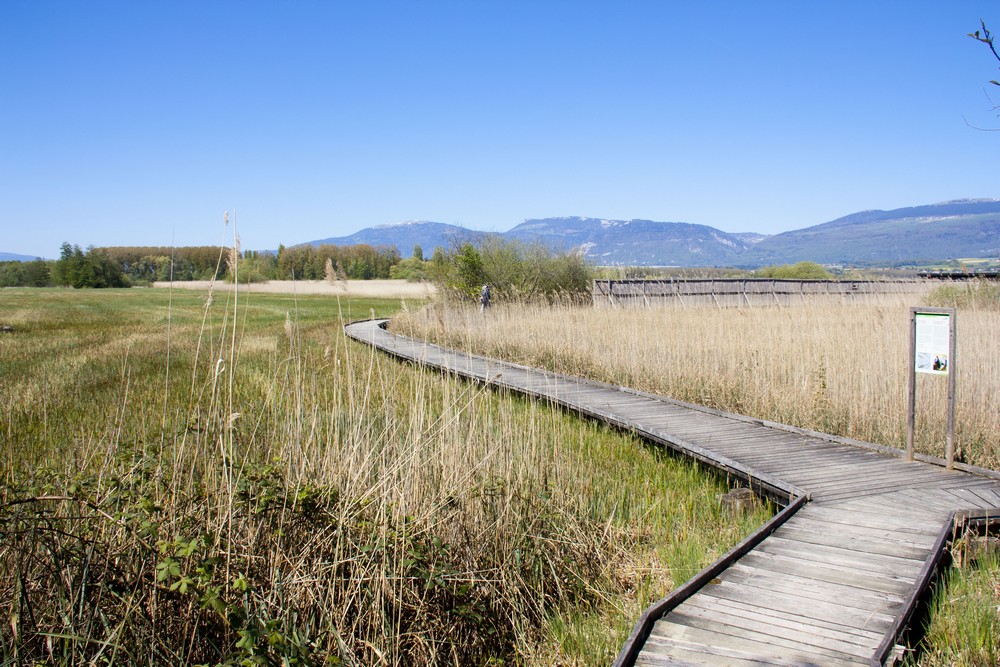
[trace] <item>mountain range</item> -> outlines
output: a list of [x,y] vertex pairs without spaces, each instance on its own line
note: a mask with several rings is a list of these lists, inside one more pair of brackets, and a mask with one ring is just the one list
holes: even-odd
[[450,247],[461,241],[474,241],[489,234],[527,242],[539,242],[560,251],[577,249],[599,265],[704,267],[729,266],[752,268],[766,265],[813,261],[824,264],[859,265],[897,264],[963,258],[996,257],[1000,254],[1000,199],[967,199],[898,209],[861,211],[826,223],[774,235],[725,232],[709,226],[682,222],[661,222],[646,220],[614,220],[580,217],[529,219],[503,233],[478,232],[446,223],[415,221],[367,228],[349,236],[317,240],[308,243],[395,245],[406,258],[417,244],[428,258],[435,247]]
[[[559,251],[579,250],[595,264],[628,266],[729,267],[754,268],[767,265],[811,261],[831,265],[857,266],[923,264],[950,259],[1000,257],[1000,199],[967,199],[889,210],[865,210],[821,224],[773,235],[750,233],[731,233],[701,224],[644,220],[616,220],[582,217],[560,217],[526,220],[506,232],[483,232],[441,222],[415,221],[366,228],[348,236],[319,239],[299,245],[395,245],[403,257],[410,257],[418,244],[428,258],[436,247],[448,248],[465,241],[475,242],[491,235],[530,243],[539,242]],[[0,261],[30,261],[36,257],[0,252]]]
[[12,253],[4,252],[0,252],[0,261],[16,261],[25,262],[34,261],[38,257]]

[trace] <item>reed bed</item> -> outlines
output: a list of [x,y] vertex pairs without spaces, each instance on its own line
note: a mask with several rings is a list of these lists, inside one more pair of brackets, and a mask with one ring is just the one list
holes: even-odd
[[13,329],[0,334],[0,529],[0,664],[427,665],[586,665],[610,662],[643,607],[689,577],[768,518],[769,506],[732,516],[717,501],[727,481],[644,446],[632,438],[539,404],[399,363],[344,338],[343,321],[415,308],[418,304],[309,296],[180,293],[166,290],[6,290],[0,293],[0,323]]
[[[830,300],[785,307],[726,308],[669,306],[650,310],[500,305],[483,314],[438,303],[393,321],[399,331],[487,355],[626,386],[708,406],[847,437],[903,448],[906,439],[909,327],[908,307],[915,304],[913,296],[886,296],[855,303]],[[958,313],[956,439],[959,455],[971,464],[1000,468],[1000,412],[997,408],[1000,384],[997,361],[1000,356],[1000,308],[994,306],[962,308]],[[946,382],[943,377],[919,375],[916,436],[917,450],[943,457],[946,428]]]

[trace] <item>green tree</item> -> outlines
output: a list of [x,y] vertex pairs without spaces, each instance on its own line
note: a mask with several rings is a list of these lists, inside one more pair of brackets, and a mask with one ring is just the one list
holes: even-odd
[[23,268],[24,274],[24,278],[23,282],[24,286],[38,287],[42,287],[51,285],[51,274],[50,263],[39,258],[33,261],[24,263]]
[[109,256],[104,250],[90,247],[85,254],[79,247],[65,242],[61,245],[60,259],[55,262],[52,278],[54,284],[82,288],[128,287],[130,284],[120,264]]
[[52,285],[50,262],[40,259],[29,262],[11,261],[0,262],[0,287],[42,287]]

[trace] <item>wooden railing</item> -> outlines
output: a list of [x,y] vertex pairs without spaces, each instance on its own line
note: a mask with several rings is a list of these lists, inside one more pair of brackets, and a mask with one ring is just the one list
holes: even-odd
[[918,293],[928,288],[924,280],[883,280],[875,281],[853,280],[848,281],[738,278],[731,279],[594,279],[592,292],[594,305],[600,307],[616,307],[649,308],[660,305],[674,304],[683,306],[700,305],[735,306],[781,305],[802,302],[818,297],[839,297],[843,299],[864,298],[873,295]]

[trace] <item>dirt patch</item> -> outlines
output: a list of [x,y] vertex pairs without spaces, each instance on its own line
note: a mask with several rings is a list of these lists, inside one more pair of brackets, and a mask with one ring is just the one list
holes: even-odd
[[[345,296],[428,299],[436,293],[436,288],[430,283],[409,282],[404,280],[357,280],[339,281],[332,284],[325,281],[271,281],[238,286],[240,291],[267,293],[340,295]],[[208,291],[211,281],[177,281],[172,284],[175,289],[186,289]],[[213,288],[218,291],[234,289],[232,284],[216,281]],[[168,288],[172,283],[164,282],[156,282],[152,285],[157,288]]]

